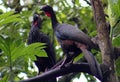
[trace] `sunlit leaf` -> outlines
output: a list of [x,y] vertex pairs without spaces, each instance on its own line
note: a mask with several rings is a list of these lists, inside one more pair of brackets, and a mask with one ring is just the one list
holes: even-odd
[[6,17],[6,18],[1,20],[0,22],[0,26],[8,23],[17,22],[22,22],[22,19],[20,18],[16,18],[20,16],[18,15],[11,15],[13,16]]
[[76,62],[80,60],[82,57],[83,59],[83,54],[79,54],[79,56],[77,56],[74,60],[74,62]]
[[7,55],[9,54],[8,47],[7,42],[6,44],[6,39],[5,39],[2,37],[0,37],[0,50],[1,48],[3,52]]
[[78,7],[79,5],[80,7],[80,5],[79,1],[81,0],[75,0]]
[[113,39],[113,45],[117,47],[120,47],[120,35],[116,37]]
[[0,78],[0,82],[6,82],[8,78],[8,75],[5,75],[1,80]]
[[24,43],[21,44],[17,47],[14,48],[11,53],[12,54],[12,58],[10,59],[14,60],[18,58],[19,57],[24,55],[24,53],[22,53],[23,50],[25,46],[24,47]]
[[7,12],[0,15],[0,21],[4,18],[5,18],[15,13],[11,11],[9,12]]
[[[27,46],[26,47],[24,43],[14,49],[12,52],[12,60],[17,59],[19,57],[25,56],[30,57],[30,58],[35,59],[35,54],[36,55],[38,55],[42,57],[42,56],[45,57],[46,55],[47,54],[43,54],[42,50],[40,50],[46,47],[44,45],[46,44],[40,43],[35,43]],[[45,53],[45,52],[44,51],[44,53]],[[33,58],[33,57],[34,57],[34,58]]]

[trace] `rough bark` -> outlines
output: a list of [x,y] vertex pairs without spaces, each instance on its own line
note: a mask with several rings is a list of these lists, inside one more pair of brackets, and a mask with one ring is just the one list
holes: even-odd
[[106,21],[105,16],[102,5],[100,1],[101,0],[90,0],[91,2],[92,8],[94,13],[94,17],[96,24],[98,35],[98,40],[99,38],[98,44],[100,48],[102,56],[102,62],[104,66],[108,67],[109,74],[104,78],[103,77],[103,82],[117,82],[117,78],[115,77],[117,77],[115,73],[114,61],[113,50],[114,50],[112,46],[111,39],[110,41],[109,33],[107,29],[108,29]]

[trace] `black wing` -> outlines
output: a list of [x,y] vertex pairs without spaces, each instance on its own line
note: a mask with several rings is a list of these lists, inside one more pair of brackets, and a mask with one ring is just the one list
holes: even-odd
[[71,40],[79,42],[89,46],[91,48],[93,48],[94,45],[89,36],[87,35],[83,32],[77,28],[71,25],[67,24],[60,24],[57,26],[56,33],[57,37],[63,39]]

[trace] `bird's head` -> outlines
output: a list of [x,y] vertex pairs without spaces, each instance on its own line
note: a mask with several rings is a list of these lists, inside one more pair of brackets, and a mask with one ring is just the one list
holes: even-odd
[[33,19],[33,25],[39,27],[40,27],[42,22],[40,16],[38,14],[34,14]]
[[44,6],[40,9],[45,12],[45,13],[48,17],[52,17],[51,16],[53,13],[53,8],[51,6],[47,5]]

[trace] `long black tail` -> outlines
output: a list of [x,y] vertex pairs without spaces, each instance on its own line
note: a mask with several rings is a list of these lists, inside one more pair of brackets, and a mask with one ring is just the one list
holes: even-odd
[[103,78],[102,73],[100,66],[98,62],[91,52],[86,49],[81,49],[85,57],[85,58],[87,61],[90,67],[90,69],[93,75],[97,77],[102,81]]

